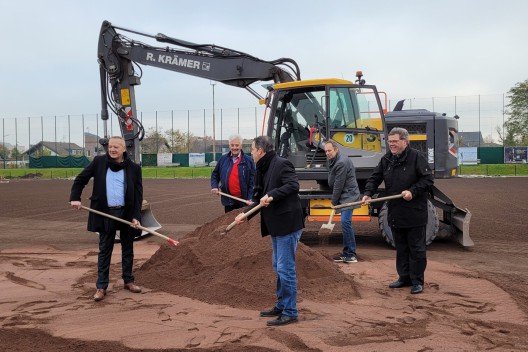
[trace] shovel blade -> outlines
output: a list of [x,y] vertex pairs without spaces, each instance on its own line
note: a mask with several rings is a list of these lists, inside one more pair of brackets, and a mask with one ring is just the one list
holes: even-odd
[[331,223],[333,224],[325,224],[321,225],[321,227],[318,233],[318,235],[328,235],[332,233],[333,229],[335,224]]

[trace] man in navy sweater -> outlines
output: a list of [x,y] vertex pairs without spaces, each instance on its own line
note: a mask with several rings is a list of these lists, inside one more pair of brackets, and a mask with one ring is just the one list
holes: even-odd
[[219,190],[224,193],[228,194],[248,201],[244,203],[225,196],[221,196],[221,202],[224,207],[226,213],[232,210],[241,208],[251,203],[251,199],[253,194],[253,186],[255,171],[255,166],[252,159],[242,151],[242,138],[238,135],[231,135],[229,139],[230,152],[224,155],[220,158],[211,175],[211,193],[218,194]]

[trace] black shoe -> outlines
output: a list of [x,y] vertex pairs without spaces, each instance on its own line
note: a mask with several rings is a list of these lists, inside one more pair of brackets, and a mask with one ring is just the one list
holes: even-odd
[[422,285],[416,284],[418,285],[413,285],[410,292],[412,294],[418,294],[423,292],[423,285]]
[[278,308],[275,305],[271,310],[267,311],[261,311],[260,314],[261,317],[267,317],[280,316],[283,310]]
[[402,280],[401,278],[389,284],[389,288],[393,289],[395,288],[399,288],[412,286],[412,284],[410,281]]
[[292,323],[294,323],[298,321],[298,317],[294,316],[280,315],[277,319],[268,321],[267,324],[267,326],[279,326],[286,325]]

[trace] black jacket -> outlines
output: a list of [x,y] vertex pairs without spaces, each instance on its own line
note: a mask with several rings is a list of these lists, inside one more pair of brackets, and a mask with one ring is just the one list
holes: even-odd
[[[97,156],[75,179],[71,190],[70,201],[80,201],[82,192],[85,186],[93,176],[93,190],[90,199],[90,208],[107,213],[109,212],[107,199],[106,184],[107,163],[108,157],[107,155]],[[133,219],[141,220],[141,209],[143,197],[142,178],[140,166],[129,160],[124,170],[126,180],[125,187],[125,209],[123,219],[129,221]],[[99,232],[103,231],[103,217],[94,213],[90,212],[87,227],[88,231]]]
[[388,208],[388,219],[390,227],[405,228],[423,226],[427,224],[428,214],[427,205],[427,201],[430,188],[433,184],[433,176],[426,159],[422,153],[414,149],[407,147],[398,159],[389,152],[382,158],[367,181],[364,194],[368,196],[372,196],[381,182],[385,181],[385,188],[387,195],[396,195],[405,190],[409,190],[413,196],[412,201],[407,201],[403,199],[398,199],[389,201]]
[[[286,159],[276,156],[271,161],[268,169],[263,178],[263,187],[262,191],[256,192],[253,198],[254,203],[249,209],[257,205],[262,197],[267,194],[269,197],[273,197],[272,201],[267,207],[261,208],[261,234],[263,237],[268,235],[275,236],[281,236],[286,235],[304,228],[304,217],[298,194],[299,190],[299,182],[292,163]],[[250,218],[256,214],[253,214],[248,217]]]

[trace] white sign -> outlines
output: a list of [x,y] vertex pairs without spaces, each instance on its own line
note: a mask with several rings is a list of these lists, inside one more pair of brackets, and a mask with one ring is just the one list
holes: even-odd
[[355,140],[355,138],[353,134],[349,133],[348,133],[344,135],[344,142],[348,144],[353,144]]
[[189,166],[192,167],[200,166],[204,166],[206,165],[205,160],[205,153],[189,153]]
[[477,147],[459,147],[458,152],[459,157],[458,159],[459,165],[462,164],[476,164],[478,163],[477,152]]
[[158,153],[157,156],[157,165],[160,166],[172,166],[172,153]]

